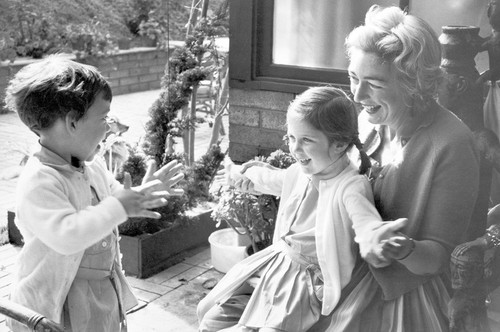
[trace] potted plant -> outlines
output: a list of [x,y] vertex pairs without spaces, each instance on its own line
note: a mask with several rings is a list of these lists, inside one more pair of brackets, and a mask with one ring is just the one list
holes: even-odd
[[[216,227],[220,227],[224,222],[232,231],[232,235],[227,229],[216,231],[210,239],[212,259],[212,263],[220,272],[225,272],[237,262],[235,255],[241,260],[247,256],[265,248],[271,244],[279,203],[279,198],[272,195],[263,194],[259,196],[239,191],[232,186],[222,186],[218,194],[218,201],[212,213],[212,217],[217,223]],[[286,168],[296,161],[290,154],[279,149],[272,153],[266,158],[257,158],[277,168]],[[247,247],[244,252],[238,247]],[[236,246],[234,250],[230,249],[231,245]],[[246,237],[246,242],[242,237]],[[225,255],[221,259],[220,255]]]

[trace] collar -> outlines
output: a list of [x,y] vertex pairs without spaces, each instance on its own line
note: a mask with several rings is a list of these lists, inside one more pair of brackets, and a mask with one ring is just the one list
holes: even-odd
[[319,179],[313,175],[314,176],[308,177],[307,177],[314,187],[315,189],[319,191],[319,184],[323,182],[328,184],[328,182],[332,181],[337,178],[343,174],[348,170],[350,170],[351,164],[349,159],[348,159],[346,164],[342,170],[339,173],[334,176],[327,179]]
[[74,164],[76,165],[79,164],[79,168],[69,163],[63,158],[59,155],[47,147],[43,146],[40,142],[38,142],[40,149],[33,155],[43,164],[59,170],[75,172],[84,172],[84,168],[85,164],[80,162],[79,160],[75,158],[76,160]]

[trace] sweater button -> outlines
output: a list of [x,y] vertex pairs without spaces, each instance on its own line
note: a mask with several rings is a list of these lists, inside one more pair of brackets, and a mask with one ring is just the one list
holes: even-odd
[[103,241],[101,245],[103,245],[101,246],[105,248],[108,244],[106,241]]
[[379,174],[379,178],[384,178],[384,174]]

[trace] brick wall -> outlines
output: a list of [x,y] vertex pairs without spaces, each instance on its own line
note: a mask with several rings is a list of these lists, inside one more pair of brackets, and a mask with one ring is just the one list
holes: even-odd
[[[124,94],[134,92],[151,90],[160,88],[160,84],[168,58],[169,54],[166,50],[145,47],[128,50],[125,50],[105,58],[84,58],[77,60],[83,63],[87,63],[96,66],[107,79],[110,82],[114,95]],[[31,59],[27,60],[17,60],[13,63],[9,63],[8,61],[0,62],[0,113],[6,112],[3,102],[7,85],[10,78],[19,70],[24,66],[38,60]],[[68,55],[69,58],[76,59],[73,55]],[[169,50],[173,50],[172,46]]]
[[261,90],[246,90],[231,88],[229,92],[229,155],[234,162],[243,162],[251,159],[255,156],[262,155],[267,156],[271,152],[279,148],[287,150],[282,140],[283,136],[286,132],[285,126],[286,116],[286,111],[290,103],[294,98],[296,94]]

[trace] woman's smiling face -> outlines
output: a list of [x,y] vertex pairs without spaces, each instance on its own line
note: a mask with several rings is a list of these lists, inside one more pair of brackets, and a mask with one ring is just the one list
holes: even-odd
[[410,108],[407,101],[407,93],[398,80],[396,73],[391,63],[383,62],[376,54],[365,52],[359,49],[351,49],[350,62],[348,69],[350,80],[350,88],[354,97],[354,101],[362,105],[363,109],[368,115],[368,120],[373,124],[387,125],[392,129],[396,131],[406,122],[410,115]]

